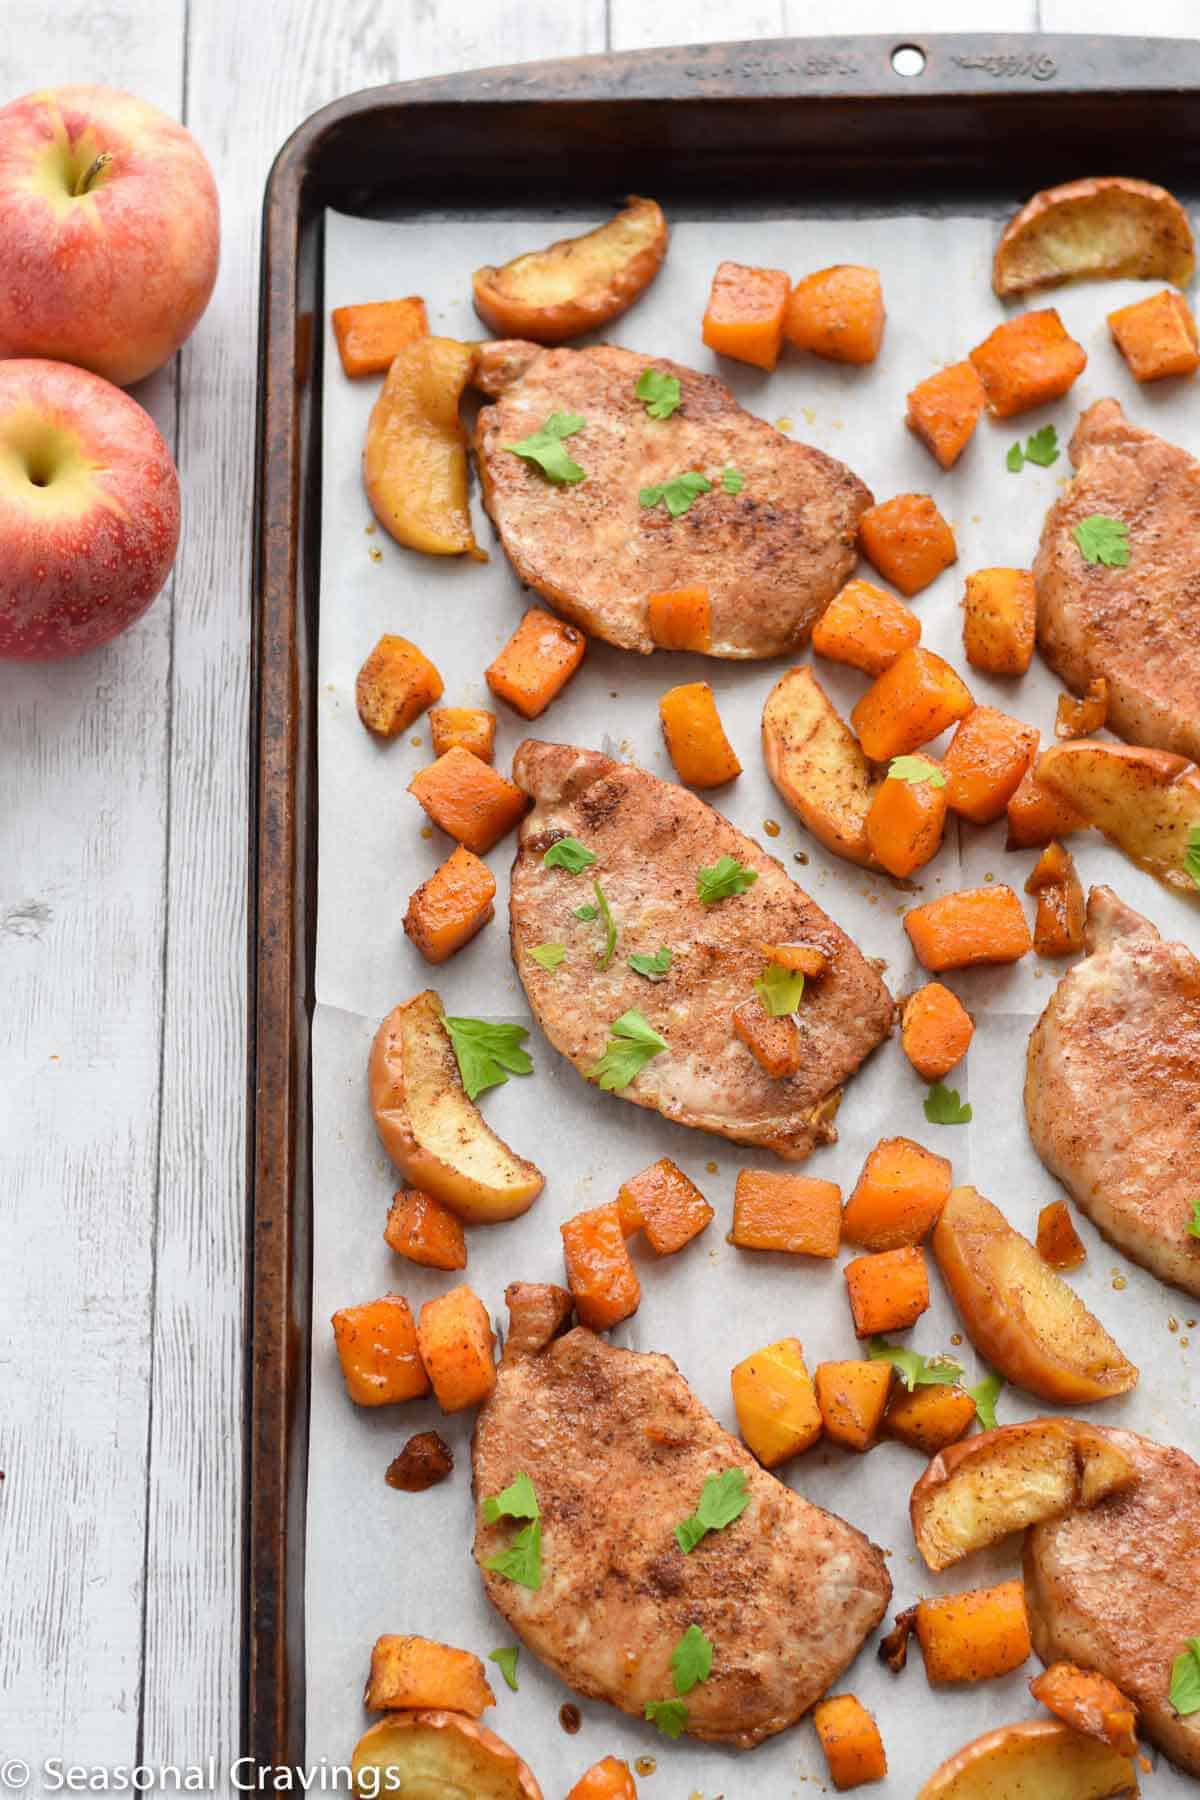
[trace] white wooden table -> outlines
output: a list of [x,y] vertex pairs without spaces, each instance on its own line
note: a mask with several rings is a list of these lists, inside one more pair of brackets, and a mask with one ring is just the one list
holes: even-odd
[[[185,488],[184,534],[172,586],[137,628],[103,652],[70,665],[0,668],[0,1466],[0,1757],[64,1757],[93,1765],[182,1763],[237,1753],[240,1654],[244,1095],[249,588],[259,209],[272,155],[305,115],[344,92],[379,83],[497,63],[678,42],[844,31],[1129,30],[1128,0],[841,0],[833,11],[810,0],[330,0],[7,0],[0,12],[0,99],[71,79],[132,89],[187,122],[213,161],[224,209],[222,273],[210,311],[177,363],[139,391],[175,449]],[[1195,0],[1139,0],[1136,28],[1149,35],[1195,34]]]

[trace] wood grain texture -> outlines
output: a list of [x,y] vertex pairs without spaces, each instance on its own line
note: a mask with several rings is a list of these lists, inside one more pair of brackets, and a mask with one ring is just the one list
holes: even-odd
[[[169,589],[131,632],[99,653],[59,665],[4,665],[0,678],[0,1113],[0,1317],[3,1323],[0,1453],[5,1628],[0,1635],[0,1740],[34,1764],[52,1754],[127,1762],[136,1753],[141,1692],[146,1470],[161,1026],[172,600]],[[9,0],[0,35],[0,93],[5,99],[59,81],[87,79],[130,87],[177,115],[183,84],[183,0],[111,0],[102,11],[79,3],[53,15],[35,0]],[[175,436],[174,379],[168,372],[137,390],[171,443]]]

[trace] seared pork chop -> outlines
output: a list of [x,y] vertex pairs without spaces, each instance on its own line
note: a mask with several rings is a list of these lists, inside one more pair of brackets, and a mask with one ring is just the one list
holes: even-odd
[[1034,1647],[1045,1664],[1062,1659],[1096,1670],[1113,1681],[1139,1706],[1143,1732],[1186,1772],[1200,1777],[1200,1712],[1181,1718],[1169,1703],[1170,1671],[1186,1640],[1200,1635],[1200,1466],[1181,1451],[1124,1430],[1096,1427],[1134,1463],[1139,1477],[1133,1487],[1090,1508],[1029,1529],[1024,1552],[1025,1588]]
[[[832,1121],[842,1083],[891,1030],[895,1005],[874,968],[835,923],[787,876],[780,864],[687,789],[587,750],[526,740],[514,755],[513,779],[535,802],[522,824],[511,886],[511,951],[534,1013],[551,1043],[588,1076],[606,1050],[612,1023],[634,1008],[668,1044],[620,1090],[623,1097],[675,1120],[797,1160],[836,1135]],[[733,1009],[751,998],[766,961],[762,945],[803,941],[825,952],[829,967],[806,985],[796,1014],[803,1059],[795,1075],[769,1077],[731,1028]],[[704,906],[697,894],[697,871],[716,864],[726,854],[758,875],[747,891]],[[597,858],[579,877],[544,863],[545,853],[565,835],[579,839]],[[593,902],[592,879],[599,883],[617,929],[615,948],[605,968],[598,962],[606,944],[603,921],[578,919],[580,903]],[[629,967],[631,954],[652,956],[665,947],[672,957],[663,978],[650,980]],[[546,941],[566,946],[566,960],[550,971],[529,954]]]
[[1086,957],[1063,977],[1029,1038],[1024,1104],[1032,1141],[1043,1161],[1107,1238],[1162,1279],[1200,1296],[1200,1240],[1187,1232],[1200,1181],[1200,963],[1184,945],[1164,943],[1153,925],[1123,904],[1109,888],[1096,887],[1089,894],[1085,932]]
[[[728,658],[762,658],[789,652],[806,643],[811,627],[854,568],[857,522],[873,496],[847,467],[812,447],[797,444],[742,408],[720,381],[671,362],[612,347],[547,350],[533,356],[522,371],[519,344],[496,345],[481,379],[502,390],[494,404],[481,407],[474,439],[485,503],[519,578],[590,634],[621,647],[648,653],[656,647],[648,626],[648,599],[656,593],[704,584],[711,606],[711,655]],[[580,414],[585,424],[566,442],[587,479],[560,486],[506,447],[537,432],[554,412]],[[687,471],[700,471],[713,485],[675,519],[663,504],[641,505],[640,492]],[[668,419],[652,419],[633,390],[649,366],[678,377],[683,403]],[[726,493],[721,476],[731,467],[744,479],[740,493]]]
[[[1127,740],[1200,760],[1200,464],[1183,450],[1128,422],[1116,399],[1104,399],[1083,413],[1070,444],[1070,455],[1079,472],[1048,512],[1035,565],[1038,643],[1048,663],[1071,689],[1082,694],[1092,679],[1105,676],[1109,685],[1108,726]],[[1071,535],[1072,528],[1092,514],[1125,521],[1131,558],[1126,568],[1087,563]]]
[[[849,1664],[886,1609],[892,1587],[880,1552],[858,1530],[802,1498],[771,1475],[700,1404],[667,1356],[617,1349],[579,1327],[540,1352],[502,1364],[494,1393],[478,1415],[473,1452],[477,1523],[474,1549],[488,1597],[525,1643],[576,1691],[642,1717],[646,1703],[676,1698],[669,1658],[690,1625],[699,1627],[713,1644],[712,1674],[685,1697],[691,1735],[746,1749],[797,1721]],[[482,1567],[513,1538],[513,1521],[485,1522],[482,1504],[523,1472],[531,1478],[540,1511],[543,1581],[536,1591]],[[673,1528],[694,1513],[707,1477],[742,1470],[750,1503],[735,1521],[683,1553]]]

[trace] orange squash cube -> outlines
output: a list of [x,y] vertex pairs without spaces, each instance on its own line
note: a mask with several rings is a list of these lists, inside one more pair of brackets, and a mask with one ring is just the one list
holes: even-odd
[[762,943],[760,947],[766,959],[789,971],[801,973],[815,979],[825,972],[829,965],[829,956],[825,951],[813,945],[798,943],[788,943],[774,944]]
[[942,761],[946,776],[945,800],[952,810],[975,823],[985,824],[1001,818],[1038,749],[1038,730],[989,706],[976,706],[960,723]]
[[[879,783],[867,812],[864,827],[868,844],[878,863],[896,878],[906,878],[930,861],[941,845],[947,805],[945,785],[938,787],[928,780],[916,783],[890,777]],[[931,767],[938,767],[931,758]]]
[[885,1359],[822,1363],[815,1371],[814,1384],[825,1433],[830,1439],[856,1451],[865,1452],[874,1446],[878,1438],[893,1381],[893,1367]]
[[484,855],[524,817],[530,799],[515,785],[463,747],[456,745],[416,775],[408,785],[408,791],[413,794],[434,824],[478,856]]
[[638,1800],[637,1789],[627,1764],[616,1757],[607,1756],[587,1771],[574,1785],[565,1800]]
[[833,599],[812,630],[813,651],[825,658],[853,666],[874,677],[882,674],[904,650],[913,646],[920,640],[921,624],[916,615],[895,596],[865,580],[855,579],[847,583]]
[[904,651],[860,699],[851,713],[851,723],[867,758],[884,763],[897,756],[911,753],[935,738],[971,711],[974,702],[968,689],[950,665],[935,653],[916,645]]
[[813,1383],[805,1365],[802,1344],[793,1337],[769,1345],[745,1359],[731,1370],[731,1385],[739,1429],[745,1443],[764,1468],[773,1468],[810,1447],[821,1435],[822,1422]]
[[560,692],[577,670],[586,650],[586,637],[577,627],[536,606],[525,613],[514,634],[484,673],[488,686],[497,697],[507,702],[525,719],[537,718]]
[[884,1435],[903,1443],[931,1457],[964,1436],[977,1417],[976,1402],[964,1388],[949,1380],[945,1383],[918,1386],[910,1394],[900,1382],[895,1385],[885,1416],[883,1427]]
[[880,1252],[918,1245],[933,1228],[952,1189],[952,1168],[949,1160],[902,1136],[881,1140],[869,1153],[840,1223],[843,1238],[869,1251]]
[[496,1386],[495,1339],[488,1311],[469,1286],[460,1285],[426,1302],[420,1309],[417,1328],[420,1351],[440,1409],[449,1415],[483,1403]]
[[1028,671],[1034,651],[1036,624],[1036,597],[1032,571],[1009,568],[987,568],[968,575],[964,598],[964,647],[969,664],[995,675],[1019,675]]
[[1016,962],[1032,948],[1031,934],[1018,896],[1005,884],[949,893],[906,912],[903,923],[920,963],[933,973],[980,964]]
[[333,309],[331,320],[343,369],[347,376],[356,377],[385,371],[405,344],[428,333],[425,303],[421,297],[413,296],[398,300],[357,304]]
[[713,351],[767,370],[776,368],[782,341],[784,316],[791,284],[785,272],[723,261],[716,270],[703,322],[702,335],[704,344]]
[[419,1637],[388,1634],[377,1639],[372,1652],[370,1672],[363,1703],[367,1711],[386,1712],[406,1710],[445,1709],[477,1718],[496,1702],[481,1661],[473,1653]]
[[606,1330],[633,1314],[640,1303],[640,1285],[627,1249],[617,1203],[609,1203],[580,1213],[561,1226],[567,1281],[580,1323],[595,1331]]
[[731,1015],[732,1032],[748,1049],[765,1073],[772,1079],[782,1079],[797,1073],[803,1059],[803,1047],[798,1027],[792,1015],[776,1017],[768,1013],[758,996],[754,995],[739,1004]]
[[833,361],[857,365],[869,364],[878,356],[886,318],[879,272],[874,268],[845,264],[823,269],[800,279],[789,296],[783,322],[784,334],[795,347]]
[[939,1082],[956,1066],[969,1047],[974,1031],[972,1019],[956,995],[940,982],[929,982],[904,1001],[901,1018],[901,1041],[903,1050],[916,1072],[927,1082]]
[[916,1631],[924,1657],[926,1676],[931,1684],[989,1679],[1009,1673],[1027,1660],[1032,1649],[1023,1582],[1017,1579],[993,1587],[922,1600],[917,1608]]
[[650,594],[647,601],[647,622],[650,635],[655,645],[661,649],[707,653],[711,647],[711,606],[708,588],[702,585],[692,586]]
[[618,1189],[617,1204],[622,1233],[626,1238],[641,1230],[655,1255],[668,1255],[677,1252],[708,1226],[714,1215],[713,1209],[696,1186],[670,1158],[664,1157],[628,1180]]
[[1086,1259],[1086,1250],[1073,1223],[1067,1203],[1061,1199],[1047,1203],[1039,1212],[1036,1237],[1036,1247],[1042,1260],[1057,1271],[1069,1271],[1081,1266]]
[[435,708],[429,714],[432,745],[435,757],[439,757],[452,748],[461,747],[488,763],[493,762],[497,715],[485,709],[465,707]]
[[899,495],[866,509],[859,521],[859,546],[877,571],[908,598],[927,587],[944,569],[958,559],[954,534],[929,495],[911,493]]
[[1085,900],[1073,858],[1058,841],[1052,841],[1042,852],[1038,862],[1025,883],[1025,892],[1036,896],[1037,906],[1034,933],[1034,950],[1042,957],[1054,957],[1078,953],[1084,945]]
[[969,354],[984,386],[989,410],[995,418],[1008,418],[1063,397],[1087,364],[1086,352],[1065,330],[1056,308],[1025,312],[1000,324]]
[[984,389],[974,365],[968,360],[940,370],[919,383],[907,396],[906,424],[923,443],[944,470],[953,466],[974,433],[986,398]]
[[1066,693],[1057,696],[1055,734],[1057,739],[1067,741],[1094,735],[1104,727],[1107,721],[1109,701],[1109,684],[1105,677],[1101,676],[1089,681],[1085,694],[1079,698]]
[[384,634],[379,640],[359,671],[356,681],[356,703],[361,722],[375,735],[391,739],[407,728],[417,716],[442,695],[443,683],[438,670],[418,647],[402,637]]
[[428,1394],[430,1381],[419,1350],[417,1329],[408,1302],[399,1294],[387,1294],[376,1300],[340,1310],[331,1317],[335,1341],[349,1398],[359,1405],[376,1406],[396,1403]]
[[1035,764],[1031,763],[1007,806],[1008,829],[1005,848],[1009,850],[1040,847],[1055,839],[1085,828],[1086,822],[1072,806],[1036,779]]
[[886,1756],[876,1720],[852,1694],[841,1694],[821,1700],[813,1710],[814,1724],[834,1786],[840,1792],[885,1779],[887,1772]]
[[407,1189],[395,1193],[384,1231],[385,1241],[394,1252],[417,1264],[442,1270],[457,1270],[466,1267],[467,1255],[464,1229],[461,1220],[433,1197],[419,1190]]
[[1200,366],[1200,340],[1195,319],[1183,295],[1171,289],[1166,290],[1109,313],[1107,321],[1114,341],[1136,380],[1149,383],[1169,376],[1192,375]]
[[443,864],[412,894],[403,923],[406,934],[429,963],[440,965],[467,943],[494,915],[495,880],[485,863],[460,844]]
[[930,1304],[927,1267],[924,1253],[919,1247],[907,1246],[853,1259],[843,1269],[855,1332],[862,1339],[911,1327]]
[[736,1178],[733,1223],[727,1241],[743,1249],[766,1250],[834,1259],[839,1249],[841,1230],[841,1190],[835,1183],[817,1178],[775,1172],[742,1169]]
[[671,688],[662,697],[659,704],[661,722],[667,749],[680,780],[690,786],[705,789],[722,785],[740,775],[742,766],[723,729],[712,688],[707,682],[696,682]]

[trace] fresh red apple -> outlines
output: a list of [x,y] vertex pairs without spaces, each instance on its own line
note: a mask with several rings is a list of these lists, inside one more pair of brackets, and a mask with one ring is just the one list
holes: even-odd
[[190,133],[158,109],[130,95],[100,86],[71,85],[27,95],[0,108],[0,357],[41,357],[80,364],[122,386],[139,380],[166,362],[190,334],[204,311],[215,283],[219,246],[219,201],[209,164]]
[[19,359],[0,363],[0,659],[52,659],[77,654],[103,644],[134,622],[158,595],[173,565],[180,527],[180,486],[171,453],[146,410],[122,390],[88,371],[46,360]]

